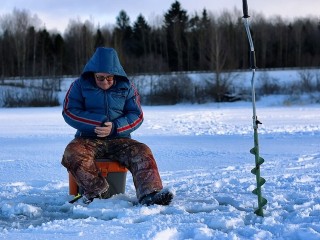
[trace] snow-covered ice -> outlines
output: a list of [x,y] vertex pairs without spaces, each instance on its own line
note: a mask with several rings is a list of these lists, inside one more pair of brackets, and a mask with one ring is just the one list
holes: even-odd
[[67,172],[60,163],[64,148],[73,137],[74,129],[65,124],[61,116],[61,107],[45,108],[20,108],[14,109],[0,108],[0,239],[58,239],[62,240],[83,239],[202,239],[320,239],[320,154],[320,105],[310,105],[282,106],[275,97],[272,104],[268,99],[262,98],[257,104],[257,116],[263,124],[259,126],[260,155],[266,160],[261,167],[261,176],[266,179],[266,183],[262,188],[262,194],[268,200],[264,218],[255,215],[254,211],[257,206],[257,197],[250,192],[256,187],[255,176],[250,172],[254,165],[254,156],[248,152],[253,146],[252,107],[250,102],[191,105],[159,106],[144,106],[145,120],[141,128],[134,133],[133,138],[148,144],[153,151],[165,186],[173,190],[176,196],[170,206],[143,206],[131,204],[136,198],[131,176],[127,175],[126,193],[104,200],[97,199],[87,206],[80,204],[69,204]]

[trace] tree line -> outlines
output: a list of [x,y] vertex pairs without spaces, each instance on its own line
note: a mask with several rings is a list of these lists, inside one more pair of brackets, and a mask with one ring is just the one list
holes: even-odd
[[[29,11],[14,9],[12,13],[0,16],[0,77],[27,76],[47,76],[78,75],[97,47],[102,46],[112,47],[116,49],[127,73],[159,73],[175,71],[208,71],[219,72],[237,69],[248,69],[249,54],[248,43],[242,20],[242,14],[240,10],[224,11],[218,14],[211,13],[205,9],[200,13],[188,14],[176,0],[165,13],[157,24],[149,24],[141,13],[131,25],[129,15],[122,9],[117,17],[115,26],[105,25],[101,27],[95,25],[90,21],[70,20],[69,24],[63,35],[57,32],[50,32],[44,27],[39,27],[40,20],[36,15],[32,16]],[[312,18],[302,18],[289,21],[282,19],[280,16],[266,19],[262,14],[254,13],[250,20],[253,39],[255,44],[257,64],[259,68],[292,67],[311,67],[320,65],[320,21]]]

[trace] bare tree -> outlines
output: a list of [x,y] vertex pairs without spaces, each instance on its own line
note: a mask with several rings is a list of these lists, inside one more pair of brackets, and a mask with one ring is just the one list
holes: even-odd
[[94,50],[94,35],[93,31],[94,29],[93,25],[89,20],[83,23],[79,20],[71,20],[68,26],[66,36],[65,36],[67,44],[68,52],[68,56],[70,63],[70,67],[73,74],[79,73],[88,59],[92,54]]
[[15,8],[12,13],[7,15],[1,19],[1,27],[7,31],[12,37],[13,43],[12,41],[14,51],[13,54],[16,64],[17,70],[16,74],[22,76],[26,76],[26,68],[27,46],[27,36],[29,28],[33,26],[37,26],[41,22],[36,15],[32,17],[29,11],[25,10],[19,10]]
[[221,29],[215,20],[211,22],[213,37],[212,35],[211,50],[211,55],[212,69],[214,70],[215,80],[213,91],[214,97],[219,103],[222,99],[223,94],[224,95],[226,91],[227,85],[226,79],[221,78],[221,74],[226,63],[227,49],[223,44],[223,38]]

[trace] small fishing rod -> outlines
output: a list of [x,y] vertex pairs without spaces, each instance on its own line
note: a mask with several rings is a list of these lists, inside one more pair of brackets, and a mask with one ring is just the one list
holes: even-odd
[[249,23],[248,7],[247,0],[243,0],[243,20],[250,48],[250,67],[252,71],[251,85],[252,95],[253,120],[254,140],[254,147],[250,151],[251,154],[255,155],[255,167],[250,172],[256,176],[256,180],[257,186],[252,192],[253,194],[257,195],[258,199],[258,207],[255,211],[255,214],[264,217],[263,208],[267,203],[267,201],[263,196],[262,198],[261,187],[265,184],[266,180],[260,176],[260,166],[264,163],[264,159],[260,155],[259,150],[258,129],[258,125],[262,123],[257,119],[256,110],[255,88],[255,84],[254,79],[255,81],[256,60],[254,46],[250,30]]

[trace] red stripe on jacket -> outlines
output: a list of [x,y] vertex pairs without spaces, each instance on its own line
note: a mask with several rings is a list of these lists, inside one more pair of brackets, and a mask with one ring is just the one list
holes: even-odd
[[141,123],[143,116],[142,114],[141,114],[136,121],[131,124],[124,126],[120,128],[118,128],[117,132],[120,133],[135,127],[136,126]]
[[117,129],[117,132],[120,133],[135,127],[136,126],[142,122],[143,118],[143,113],[140,102],[140,96],[135,86],[132,81],[131,86],[132,86],[134,90],[134,94],[136,97],[136,102],[141,113],[136,121],[135,121],[131,124],[127,125]]
[[65,98],[64,109],[65,114],[72,119],[76,121],[77,121],[88,124],[93,125],[97,125],[98,127],[101,123],[102,122],[92,120],[90,119],[79,117],[75,115],[68,110],[67,111],[67,107],[69,100],[69,98],[68,97],[72,87],[74,84],[74,82],[73,82],[70,87],[67,93]]

